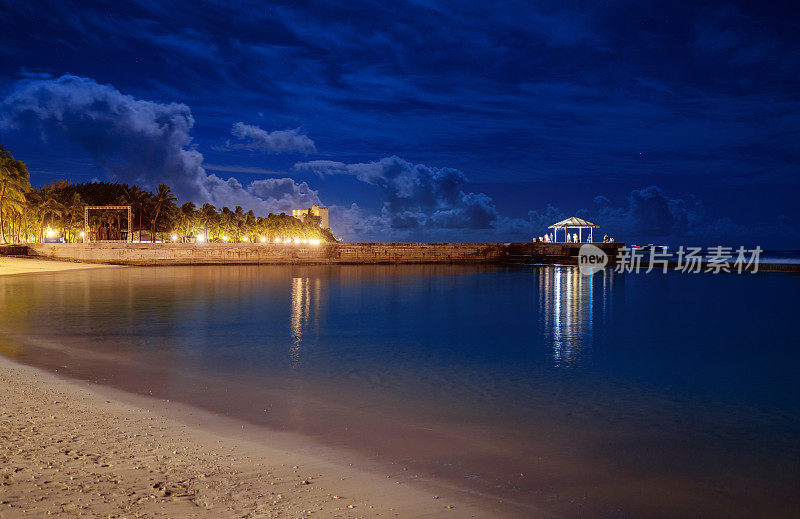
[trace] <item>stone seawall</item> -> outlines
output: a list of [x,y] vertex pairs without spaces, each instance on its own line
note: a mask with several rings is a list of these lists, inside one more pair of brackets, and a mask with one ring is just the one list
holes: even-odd
[[29,255],[61,260],[132,265],[189,265],[212,264],[369,264],[392,263],[481,263],[502,262],[508,255],[508,244],[492,243],[347,243],[310,245],[302,244],[228,244],[216,243],[194,244],[170,244],[97,243],[93,244],[32,244],[28,246]]
[[[220,243],[186,244],[169,243],[157,244],[108,243],[87,244],[32,244],[28,246],[28,255],[59,260],[131,265],[190,265],[213,264],[385,264],[408,263],[516,263],[543,262],[576,263],[579,244],[511,243],[345,243],[310,245],[306,244],[226,244]],[[623,244],[597,244],[606,250],[612,260],[616,255],[616,248]]]
[[25,245],[17,245],[14,244],[10,245],[0,245],[0,256],[24,256],[28,255],[28,247]]

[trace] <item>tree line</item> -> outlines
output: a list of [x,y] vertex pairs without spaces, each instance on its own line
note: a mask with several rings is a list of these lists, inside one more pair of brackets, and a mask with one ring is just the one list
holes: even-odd
[[[135,185],[106,182],[72,183],[65,180],[60,180],[37,187],[31,185],[28,171],[24,162],[15,159],[7,149],[0,145],[0,243],[19,243],[42,242],[47,238],[61,238],[68,243],[84,241],[84,206],[132,206],[132,241],[221,241],[240,242],[255,241],[318,240],[323,243],[336,241],[329,228],[323,229],[313,222],[305,222],[284,213],[259,216],[238,206],[233,209],[226,207],[218,208],[206,202],[199,208],[192,201],[180,204],[169,186],[161,183],[154,193]],[[89,211],[88,240],[127,240],[128,220],[127,210]]]

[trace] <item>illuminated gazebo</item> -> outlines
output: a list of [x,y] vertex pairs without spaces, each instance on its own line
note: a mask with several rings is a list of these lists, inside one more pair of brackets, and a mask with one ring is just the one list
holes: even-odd
[[592,232],[593,228],[597,228],[600,226],[577,217],[571,217],[549,226],[549,228],[554,229],[554,241],[557,242],[557,230],[562,229],[564,230],[564,242],[566,242],[569,229],[578,229],[579,233],[579,241],[583,242],[581,234],[583,228],[589,228],[589,243],[593,242],[593,234]]

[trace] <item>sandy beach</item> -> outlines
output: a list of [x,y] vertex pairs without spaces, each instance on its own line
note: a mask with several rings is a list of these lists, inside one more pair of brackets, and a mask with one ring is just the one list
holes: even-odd
[[195,426],[210,419],[205,413],[95,385],[63,378],[0,357],[0,437],[0,517],[88,516],[121,517],[478,517],[491,515],[461,501],[457,493],[436,495],[394,480],[391,475],[369,474],[302,454],[302,443],[293,451],[277,449]]
[[119,266],[113,265],[95,264],[41,259],[35,258],[0,256],[0,276],[7,275],[39,273],[104,268],[119,268]]

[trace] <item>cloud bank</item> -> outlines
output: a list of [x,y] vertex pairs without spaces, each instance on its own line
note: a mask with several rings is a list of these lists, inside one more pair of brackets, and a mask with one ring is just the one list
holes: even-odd
[[55,79],[22,81],[2,102],[3,114],[0,120],[0,127],[38,131],[44,140],[58,134],[79,145],[90,154],[95,163],[109,171],[120,180],[140,182],[151,186],[170,178],[174,189],[186,198],[201,198],[209,195],[204,185],[207,179],[202,166],[203,155],[190,147],[191,139],[189,134],[194,122],[189,106],[177,103],[159,103],[136,99],[107,85],[101,85],[90,79],[67,75]]
[[398,230],[453,229],[488,229],[493,227],[498,214],[492,199],[483,193],[465,192],[463,187],[467,180],[461,171],[450,168],[438,168],[410,162],[393,155],[374,162],[350,164],[324,160],[305,162],[295,164],[296,170],[313,172],[320,175],[348,175],[379,188],[383,201],[381,217],[385,222],[374,222],[375,225],[387,224],[390,228]]
[[305,183],[296,184],[291,178],[260,180],[244,186],[232,177],[227,180],[206,172],[203,166],[203,155],[192,147],[191,130],[195,122],[189,107],[180,103],[162,103],[138,99],[120,92],[112,86],[100,84],[89,78],[65,75],[55,79],[32,79],[19,82],[1,104],[0,130],[37,131],[43,140],[56,136],[63,136],[86,151],[96,164],[107,171],[111,180],[139,184],[150,189],[164,182],[170,184],[181,199],[200,203],[209,202],[218,206],[241,206],[261,213],[286,211],[294,207],[303,207],[319,202],[318,192],[311,190]]
[[226,144],[228,149],[243,149],[268,153],[300,152],[306,154],[316,153],[315,142],[302,132],[300,128],[288,130],[282,130],[269,132],[257,126],[246,124],[242,122],[237,122],[232,127],[231,134],[235,137],[246,142]]
[[248,191],[266,202],[269,207],[273,208],[271,212],[289,212],[293,209],[302,208],[309,208],[313,205],[323,205],[320,200],[318,191],[311,189],[306,182],[298,183],[290,178],[272,178],[263,180],[256,180],[247,187]]

